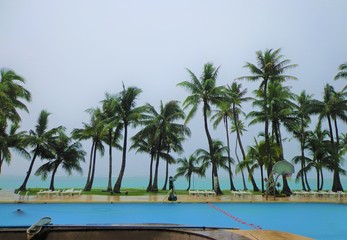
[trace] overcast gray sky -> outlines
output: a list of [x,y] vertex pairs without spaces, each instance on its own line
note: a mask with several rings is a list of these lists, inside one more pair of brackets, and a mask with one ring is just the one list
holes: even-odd
[[[299,81],[288,83],[296,94],[303,89],[320,99],[324,84],[329,83],[340,89],[346,82],[332,82],[339,64],[347,61],[347,41],[346,20],[347,0],[293,0],[289,1],[273,0],[182,0],[170,1],[138,0],[116,1],[61,0],[57,1],[33,0],[0,0],[0,66],[12,69],[25,78],[27,82],[25,86],[32,94],[33,100],[28,105],[31,115],[23,114],[22,129],[26,130],[33,129],[40,110],[45,109],[52,113],[50,117],[50,127],[65,126],[70,130],[82,127],[81,123],[89,121],[89,116],[83,110],[96,106],[104,97],[105,92],[116,93],[122,90],[122,81],[127,86],[137,86],[143,90],[139,100],[139,104],[149,103],[158,108],[161,99],[165,102],[174,99],[183,101],[187,95],[186,91],[175,85],[190,78],[185,69],[189,68],[199,76],[204,63],[212,62],[217,66],[221,66],[218,81],[219,85],[229,84],[236,78],[248,74],[247,69],[242,68],[246,61],[255,63],[255,52],[259,50],[282,48],[282,54],[300,67],[287,73],[299,77]],[[192,138],[184,144],[187,156],[200,147],[206,147],[206,139],[203,133],[202,117],[198,114],[189,126],[193,132]],[[130,153],[125,176],[148,175],[148,156]],[[3,174],[15,174],[24,175],[29,164],[26,160],[14,158],[10,167],[4,166]],[[105,166],[97,165],[97,175],[106,175],[107,158],[99,160]],[[251,129],[243,138],[248,145],[252,143],[255,132]],[[251,93],[259,84],[244,82],[243,86]],[[118,174],[121,153],[115,155],[116,160],[114,174]],[[213,137],[224,140],[223,131],[212,131]],[[291,148],[285,154],[290,159],[295,152],[295,148]],[[35,169],[41,164],[38,160]],[[87,142],[84,147],[89,151]]]

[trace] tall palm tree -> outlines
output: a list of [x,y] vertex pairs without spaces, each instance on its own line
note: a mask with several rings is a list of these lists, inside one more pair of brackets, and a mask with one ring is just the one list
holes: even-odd
[[[265,141],[267,148],[268,158],[271,159],[270,143],[269,132],[269,115],[270,113],[268,97],[268,86],[269,82],[283,82],[289,79],[296,79],[296,77],[285,75],[284,72],[297,66],[296,64],[291,64],[289,59],[283,59],[283,57],[280,53],[281,49],[274,50],[270,49],[263,52],[261,51],[256,51],[257,64],[254,64],[247,62],[244,67],[250,69],[251,75],[238,78],[238,80],[261,81],[259,88],[263,93],[262,96],[264,105],[263,105],[265,121]],[[273,167],[270,166],[270,173]]]
[[200,177],[204,177],[205,176],[205,172],[203,167],[197,165],[199,164],[197,157],[195,153],[194,153],[190,155],[188,159],[186,157],[180,158],[177,159],[177,163],[180,165],[177,169],[177,172],[174,178],[177,179],[175,178],[183,176],[187,179],[188,183],[188,186],[186,190],[186,191],[190,190],[191,186],[191,183],[192,175],[195,174]]
[[107,132],[107,136],[105,140],[109,147],[109,163],[108,184],[107,191],[112,193],[112,161],[113,163],[112,154],[112,148],[121,149],[121,147],[118,143],[121,137],[121,127],[119,123],[119,117],[116,113],[116,107],[119,103],[117,101],[117,97],[106,92],[105,98],[102,102],[101,122],[104,126],[104,130]]
[[8,132],[6,131],[0,134],[0,173],[1,175],[2,166],[4,162],[7,162],[7,164],[10,164],[12,158],[11,149],[12,149],[18,153],[22,156],[27,159],[30,159],[30,154],[25,150],[26,144],[25,140],[27,133],[28,132],[22,131],[18,132],[19,127],[20,127],[18,123],[12,123]]
[[[191,95],[186,98],[183,104],[184,108],[192,107],[186,119],[185,123],[188,123],[193,117],[196,113],[198,109],[200,103],[202,103],[203,107],[204,130],[208,141],[209,150],[212,157],[213,146],[213,142],[208,126],[208,118],[211,113],[211,109],[212,105],[216,105],[223,100],[223,87],[219,86],[216,86],[216,82],[218,74],[219,67],[216,69],[212,63],[206,63],[204,66],[203,72],[200,78],[200,80],[191,70],[187,69],[192,81],[183,81],[177,85],[183,87],[189,91]],[[214,179],[217,178],[216,189],[216,194],[222,194],[219,184],[217,171],[216,164],[217,159],[212,159],[212,175],[214,176],[212,179],[212,185],[214,188]]]
[[[342,186],[339,171],[340,173],[339,154],[340,146],[338,126],[337,119],[347,122],[347,113],[346,115],[347,107],[347,101],[344,97],[344,93],[340,92],[336,92],[332,86],[326,83],[324,90],[323,102],[321,102],[319,120],[327,119],[329,129],[331,145],[333,150],[332,155],[333,153],[333,159],[334,163],[332,166],[334,169],[333,178],[333,182],[332,191],[344,191]],[[335,134],[335,139],[333,138]]]
[[145,113],[146,107],[144,106],[136,107],[136,102],[138,97],[142,91],[141,89],[135,87],[131,87],[125,88],[123,83],[123,90],[117,94],[118,103],[115,107],[115,111],[119,118],[119,123],[123,132],[122,160],[120,171],[116,182],[113,189],[114,193],[120,193],[121,186],[125,170],[126,164],[127,143],[128,139],[128,126],[136,126],[143,117],[144,111]]
[[212,145],[212,151],[208,151],[204,149],[199,148],[201,149],[196,150],[195,154],[197,155],[197,159],[202,162],[202,171],[205,171],[208,167],[214,163],[215,165],[215,171],[212,175],[212,178],[216,178],[214,182],[215,186],[214,185],[212,189],[216,191],[218,183],[218,168],[222,168],[226,170],[228,168],[227,163],[229,160],[227,154],[227,147],[223,145],[222,141],[217,140],[213,140]]
[[79,141],[91,139],[92,140],[92,144],[90,152],[90,158],[89,163],[88,174],[85,186],[83,191],[90,191],[93,185],[96,166],[96,157],[98,151],[103,157],[105,149],[102,141],[105,137],[104,127],[100,119],[101,110],[98,108],[94,109],[88,109],[87,112],[89,112],[91,118],[90,123],[83,123],[83,128],[77,129],[77,128],[72,131],[72,135],[74,139],[78,139]]
[[[289,127],[289,131],[293,133],[294,137],[299,140],[300,145],[301,155],[295,158],[294,157],[295,163],[301,163],[301,169],[306,169],[306,164],[308,159],[305,155],[305,145],[308,133],[307,130],[311,121],[310,115],[311,115],[315,106],[315,102],[312,97],[312,95],[307,94],[304,90],[300,94],[295,96],[296,100],[296,104],[294,112],[294,116],[296,116],[296,122]],[[307,174],[305,170],[300,171],[300,176],[302,187],[303,191],[310,190],[307,178]]]
[[54,142],[57,135],[58,131],[62,129],[62,127],[53,128],[48,130],[48,117],[50,114],[46,110],[42,110],[39,115],[38,121],[36,127],[35,125],[35,130],[30,130],[26,140],[29,146],[33,147],[32,154],[33,154],[30,165],[25,178],[22,184],[18,190],[21,191],[26,189],[26,186],[32,171],[36,158],[39,157],[42,159],[52,159],[54,156],[52,148]]
[[72,142],[72,139],[67,136],[64,131],[60,131],[59,135],[55,141],[54,140],[53,147],[54,159],[50,160],[37,169],[35,175],[41,175],[44,181],[47,177],[49,172],[53,172],[52,173],[49,190],[54,190],[54,184],[55,176],[57,171],[60,166],[71,176],[73,170],[74,170],[82,174],[82,169],[80,165],[80,161],[84,161],[85,152],[82,148],[82,145],[78,142]]
[[228,172],[229,176],[230,188],[231,191],[235,191],[236,189],[233,182],[233,175],[232,171],[231,164],[234,161],[231,157],[230,145],[229,132],[229,123],[228,119],[232,117],[231,102],[227,101],[228,102],[222,102],[218,103],[216,112],[212,117],[211,119],[214,120],[213,127],[216,129],[222,120],[224,125],[225,130],[227,145],[227,152],[229,161],[228,162]]
[[[232,103],[233,129],[232,131],[236,133],[237,138],[237,142],[242,155],[244,162],[246,159],[246,154],[243,146],[241,137],[242,133],[241,121],[240,120],[240,115],[245,115],[245,114],[242,110],[242,103],[244,103],[250,100],[252,100],[252,98],[248,97],[245,96],[247,92],[247,89],[242,89],[242,85],[235,82],[234,81],[230,87],[229,84],[226,91],[227,97],[231,102]],[[254,191],[259,191],[259,189],[250,170],[250,169],[246,164],[246,168],[248,172],[250,181],[251,181],[253,188]],[[241,168],[241,173],[243,178],[244,186],[245,191],[247,189],[244,178],[243,170]]]

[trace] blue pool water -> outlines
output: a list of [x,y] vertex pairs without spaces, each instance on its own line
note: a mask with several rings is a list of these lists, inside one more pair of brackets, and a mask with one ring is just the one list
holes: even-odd
[[[347,206],[339,204],[307,203],[217,203],[210,204],[206,203],[156,203],[134,204],[130,203],[84,204],[0,204],[0,209],[1,215],[0,222],[0,226],[29,226],[40,218],[46,216],[51,216],[53,224],[80,225],[100,225],[123,224],[160,223],[180,224],[199,227],[203,226],[210,227],[218,227],[229,228],[234,227],[242,229],[252,229],[258,227],[268,230],[276,230],[289,232],[317,239],[346,239],[347,231],[345,220],[347,215]],[[22,209],[21,213],[16,212],[17,209]]]

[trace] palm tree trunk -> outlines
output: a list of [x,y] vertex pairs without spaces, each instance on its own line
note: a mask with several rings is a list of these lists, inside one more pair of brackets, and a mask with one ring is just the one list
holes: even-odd
[[128,131],[127,128],[127,124],[124,124],[124,138],[123,143],[122,160],[121,168],[119,174],[119,175],[114,187],[114,192],[116,193],[120,193],[121,186],[123,177],[125,171],[126,161],[127,141],[127,135]]
[[318,190],[323,190],[324,182],[324,180],[323,171],[321,167],[320,170],[321,182],[320,189]]
[[[246,158],[246,156],[241,139],[240,129],[239,128],[238,121],[239,121],[237,112],[236,111],[235,104],[233,104],[233,108],[234,122],[237,138],[237,141],[239,145],[243,159],[244,162]],[[256,184],[255,179],[254,181],[253,175],[247,163],[246,167],[253,187],[253,191],[259,191],[259,189]],[[244,189],[247,190],[247,188],[244,183]],[[243,180],[244,182],[244,176],[242,171]]]
[[191,175],[189,175],[188,180],[188,186],[186,190],[187,191],[189,191],[191,186]]
[[93,159],[93,155],[95,144],[95,142],[93,141],[90,153],[90,161],[88,170],[88,174],[86,184],[85,183],[84,191],[88,191],[87,190],[90,180],[92,167]]
[[[300,144],[301,150],[301,169],[304,169],[305,167],[305,161],[304,144],[305,140],[304,137],[303,128],[301,128]],[[301,171],[301,178],[302,190],[305,191],[306,191],[305,181],[304,176],[304,171]]]
[[[213,143],[212,138],[209,132],[208,126],[207,115],[207,103],[204,102],[203,110],[204,120],[204,127],[205,131],[208,141],[210,153],[211,154],[213,150],[212,151],[212,147]],[[213,186],[217,195],[222,194],[224,194],[223,193],[220,188],[219,181],[216,182],[218,183],[214,183],[214,178],[215,176],[218,181],[218,176],[217,172],[216,163],[215,159],[211,159],[212,163],[212,169],[213,173],[212,181],[212,185],[216,185],[214,186]],[[214,156],[210,156],[213,158],[214,158]]]
[[108,180],[108,184],[107,191],[110,192],[112,191],[112,129],[109,129],[109,169]]
[[262,192],[264,193],[265,192],[264,183],[264,178],[263,167],[261,164],[260,168],[261,178],[261,182]]
[[[243,190],[246,191],[248,190],[246,185],[245,178],[244,174],[243,169],[240,169],[242,177],[243,186]],[[235,154],[238,164],[240,164],[240,160],[237,152],[238,140],[238,138],[236,138],[235,149]]]
[[146,190],[148,192],[152,191],[152,180],[153,172],[153,168],[154,154],[151,154],[150,166],[149,181],[149,182],[148,186]]
[[158,192],[158,176],[159,166],[160,154],[159,154],[161,150],[162,135],[161,134],[159,135],[158,144],[156,158],[155,172],[154,177],[152,189],[153,192]]
[[316,171],[317,185],[317,191],[321,190],[320,189],[320,178],[319,169],[320,168],[316,167]]
[[19,188],[18,190],[21,191],[26,190],[26,186],[32,171],[33,166],[37,156],[39,146],[36,146],[36,149],[33,157],[30,164],[29,168],[27,172],[27,174],[22,184]]
[[57,164],[53,170],[50,183],[50,188],[49,189],[53,191],[55,190],[54,185],[54,183],[55,175],[59,166],[59,164]]
[[96,164],[96,157],[97,149],[95,145],[93,155],[93,163],[91,175],[90,180],[87,187],[86,191],[90,191],[92,188],[94,179]]
[[233,182],[233,176],[231,168],[231,159],[230,146],[229,133],[228,129],[229,129],[228,125],[228,121],[226,117],[224,121],[225,126],[227,142],[227,146],[228,162],[228,171],[229,175],[230,189],[231,191],[235,191],[236,189]]
[[164,185],[162,189],[163,190],[167,190],[166,187],[167,189],[168,175],[169,163],[170,162],[166,161],[166,169],[165,178]]

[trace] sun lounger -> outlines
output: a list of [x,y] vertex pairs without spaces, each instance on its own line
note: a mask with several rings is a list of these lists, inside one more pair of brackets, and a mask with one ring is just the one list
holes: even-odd
[[74,190],[73,188],[71,189],[63,190],[61,193],[62,196],[72,196],[76,195],[80,196],[82,192],[82,190]]

